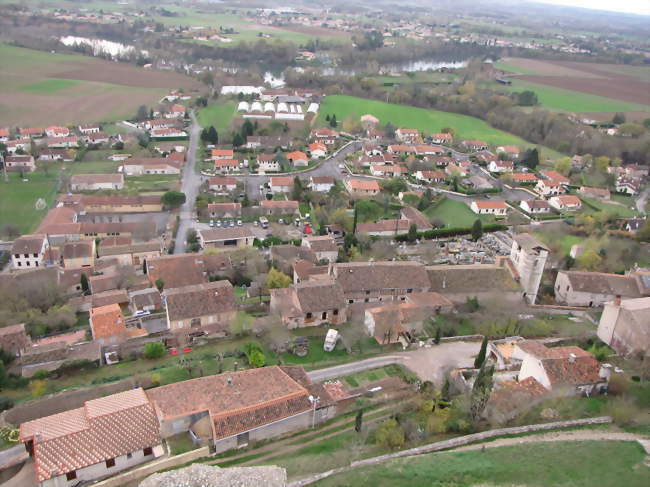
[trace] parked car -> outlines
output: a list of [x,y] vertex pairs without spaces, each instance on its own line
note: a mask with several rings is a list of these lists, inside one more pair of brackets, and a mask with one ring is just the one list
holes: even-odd
[[215,225],[215,224],[214,220],[210,220],[209,225],[210,227],[214,227]]
[[217,220],[216,223],[216,227],[220,227],[222,226],[222,222],[219,220]]
[[238,220],[237,222],[237,226],[242,226],[243,224],[242,220]]

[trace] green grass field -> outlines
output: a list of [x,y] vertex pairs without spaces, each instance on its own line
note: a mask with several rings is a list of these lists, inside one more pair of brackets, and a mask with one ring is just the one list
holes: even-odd
[[420,485],[466,487],[482,485],[499,486],[515,486],[616,487],[620,486],[633,487],[648,485],[648,467],[644,465],[645,454],[641,446],[635,442],[595,441],[563,442],[530,444],[461,452],[446,452],[421,455],[348,471],[313,484],[320,487],[371,485],[377,487],[411,487]]
[[22,88],[23,91],[39,94],[49,94],[54,93],[79,85],[81,82],[77,80],[50,78],[45,80],[25,85]]
[[568,255],[573,245],[582,243],[585,239],[581,237],[573,235],[566,234],[535,232],[534,235],[547,245],[551,245],[559,239],[560,247],[561,245],[562,252],[565,256]]
[[230,126],[235,114],[235,101],[229,101],[222,104],[214,104],[202,109],[198,113],[198,122],[204,127],[213,125],[219,133],[230,130]]
[[527,142],[520,138],[494,128],[478,118],[452,113],[394,104],[343,95],[331,95],[326,97],[320,108],[318,123],[324,126],[326,115],[336,114],[337,120],[341,122],[348,118],[353,118],[357,121],[363,114],[371,114],[380,119],[381,124],[390,122],[397,127],[415,128],[426,133],[433,133],[438,132],[444,127],[453,127],[461,138],[486,140],[491,145],[508,144],[523,146],[531,146]]
[[530,90],[536,92],[540,104],[550,109],[572,112],[616,112],[639,111],[650,110],[650,106],[632,103],[600,96],[568,90],[522,80],[512,79],[512,85],[508,87],[500,85],[498,85],[511,91],[517,91]]
[[446,198],[439,203],[427,209],[424,213],[430,218],[437,218],[443,220],[448,227],[471,227],[477,218],[481,219],[483,223],[493,223],[494,217],[487,215],[477,215],[470,209],[468,205],[463,202]]
[[27,182],[22,182],[18,173],[10,173],[8,182],[0,181],[0,234],[4,234],[5,225],[15,226],[21,234],[33,232],[47,212],[47,208],[38,210],[35,206],[38,199],[43,198],[49,207],[53,202],[56,196],[57,177],[55,173],[45,174],[40,171],[26,175]]
[[[637,211],[633,210],[627,205],[621,205],[613,203],[607,203],[597,199],[581,197],[582,201],[589,204],[583,206],[583,212],[590,213],[595,213],[602,211],[615,214],[621,218],[630,218],[638,215]],[[591,209],[588,205],[594,206],[597,210]]]

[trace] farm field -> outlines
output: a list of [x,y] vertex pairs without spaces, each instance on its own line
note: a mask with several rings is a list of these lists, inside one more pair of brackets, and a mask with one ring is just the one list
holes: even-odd
[[222,104],[214,104],[202,109],[198,113],[198,123],[204,127],[207,127],[213,125],[219,134],[230,129],[230,126],[235,114],[235,101],[229,101]]
[[[39,171],[26,175],[27,182],[21,181],[19,173],[9,173],[7,183],[0,179],[0,235],[5,235],[7,225],[14,227],[22,234],[29,233],[35,230],[56,197],[58,177],[53,171],[48,174]],[[48,205],[42,209],[37,209],[36,204],[39,198],[43,198]]]
[[320,108],[318,121],[319,125],[324,125],[326,115],[336,114],[337,120],[341,122],[348,118],[354,118],[358,120],[363,114],[371,114],[380,119],[381,125],[390,122],[397,127],[405,127],[414,128],[429,133],[439,132],[443,127],[453,127],[459,136],[463,138],[484,140],[493,145],[508,144],[527,146],[532,145],[520,138],[494,128],[478,118],[452,113],[394,104],[343,95],[331,95],[326,97]]
[[129,64],[112,62],[96,58],[67,54],[55,54],[12,46],[0,43],[0,62],[4,68],[0,71],[0,84],[3,88],[0,94],[0,126],[63,124],[118,120],[134,114],[139,105],[153,106],[165,94],[173,89],[182,88],[189,93],[201,88],[200,82],[178,73],[147,70]]
[[517,485],[536,486],[555,486],[590,487],[594,485],[605,487],[625,486],[632,487],[647,485],[647,467],[643,466],[645,454],[641,446],[635,442],[599,441],[568,441],[570,442],[533,443],[469,451],[432,453],[388,462],[363,468],[355,469],[330,477],[314,484],[319,487],[365,485],[396,487],[422,485],[451,485],[458,487],[482,485],[503,486]]
[[481,219],[483,223],[490,223],[494,222],[494,217],[487,215],[477,215],[470,209],[468,205],[463,202],[446,198],[439,203],[427,209],[424,213],[430,218],[435,218],[443,220],[446,226],[451,227],[471,227],[477,219]]
[[584,113],[589,112],[624,112],[650,110],[650,106],[631,103],[616,99],[549,86],[542,84],[525,81],[516,78],[512,80],[512,85],[506,88],[512,91],[517,91],[530,90],[536,92],[540,104],[551,109],[572,112]]
[[[524,82],[540,84],[547,87],[625,102],[624,111],[639,110],[639,104],[646,110],[650,109],[650,68],[638,66],[618,66],[607,64],[603,64],[563,61],[546,61],[516,58],[508,58],[497,63],[496,67],[516,73],[511,79],[515,82]],[[617,111],[616,108],[605,109],[611,105],[611,101],[583,98],[579,101],[592,103],[598,108],[591,108],[580,111],[589,112]],[[542,95],[547,98],[547,102],[557,104],[561,93],[555,92],[555,100],[548,98],[555,91],[548,91]],[[563,105],[570,100],[566,99],[561,100],[560,106],[549,106],[570,111],[579,111]]]

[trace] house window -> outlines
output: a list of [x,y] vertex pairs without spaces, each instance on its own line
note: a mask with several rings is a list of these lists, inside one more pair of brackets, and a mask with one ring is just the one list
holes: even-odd
[[192,318],[190,324],[191,327],[200,327],[201,325],[201,319],[199,318]]
[[353,299],[349,299],[348,302],[349,304],[353,304],[354,302],[354,300]]
[[128,452],[126,455],[127,459],[131,459],[133,455],[131,452]]
[[370,291],[366,291],[366,295],[369,295],[370,293]]
[[366,303],[370,302],[369,301],[369,298],[365,298],[364,301]]
[[37,252],[36,254],[35,252],[33,255],[34,258],[37,258],[38,256]]
[[321,319],[325,320],[326,318],[327,320],[327,312],[325,311],[323,312],[322,313]]
[[111,459],[107,459],[105,463],[106,464],[106,468],[110,468],[115,466],[115,459],[113,458],[109,458]]
[[333,311],[333,315],[336,316],[338,316],[339,311],[338,309],[334,309]]
[[26,258],[30,257],[29,256],[29,254],[25,253],[24,256]]
[[407,289],[407,293],[412,293],[413,291],[413,289]]
[[74,469],[73,471],[67,472],[66,475],[66,480],[68,481],[75,480],[77,477],[76,471]]
[[147,447],[143,449],[143,455],[145,456],[149,456],[153,455],[153,451],[152,447]]
[[313,313],[309,312],[307,313],[306,314],[306,319],[310,319],[312,318],[312,314]]

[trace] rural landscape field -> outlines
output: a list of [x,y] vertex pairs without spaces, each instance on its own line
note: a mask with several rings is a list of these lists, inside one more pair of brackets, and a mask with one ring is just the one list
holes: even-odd
[[152,106],[173,87],[191,92],[199,87],[200,83],[188,77],[172,72],[152,72],[145,69],[79,55],[40,52],[4,44],[0,44],[0,62],[4,66],[0,73],[0,82],[3,88],[0,92],[0,125],[42,125],[61,123],[87,123],[97,121],[117,121],[132,116],[140,105]]

